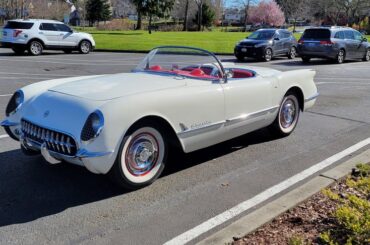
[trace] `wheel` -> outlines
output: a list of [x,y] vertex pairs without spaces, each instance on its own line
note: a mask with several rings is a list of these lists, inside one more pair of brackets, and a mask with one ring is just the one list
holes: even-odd
[[244,56],[236,55],[237,60],[241,62],[244,61]]
[[310,57],[304,56],[302,58],[302,62],[305,63],[309,63],[311,59]]
[[24,54],[25,50],[24,48],[14,48],[16,47],[12,48],[13,52],[18,55],[20,55]]
[[364,57],[363,56],[363,61],[370,61],[370,49],[367,49],[367,50]]
[[126,135],[121,144],[116,161],[109,174],[113,181],[125,188],[133,190],[141,188],[151,184],[160,176],[164,169],[166,162],[168,149],[166,140],[163,136],[164,129],[163,131],[160,126],[153,123],[144,125],[135,127],[136,128]]
[[272,49],[268,48],[265,50],[265,51],[264,55],[263,60],[267,62],[271,61],[272,59],[273,54]]
[[345,60],[345,52],[342,48],[338,53],[335,61],[337,64],[342,64]]
[[32,40],[28,47],[28,51],[31,55],[36,56],[41,55],[43,51],[43,47],[42,43],[36,40],[33,41]]
[[82,54],[86,54],[90,53],[91,49],[92,46],[90,42],[86,40],[83,40],[79,45],[79,52]]
[[295,47],[291,47],[290,52],[289,50],[288,58],[291,59],[295,59],[297,55],[297,51]]
[[278,114],[275,120],[271,126],[269,127],[272,132],[278,136],[284,137],[290,135],[294,130],[297,125],[299,119],[300,111],[299,103],[297,97],[294,93],[288,93],[284,98],[280,107],[279,110]]
[[62,51],[66,54],[71,54],[72,52],[72,50],[66,49],[68,50],[64,50]]

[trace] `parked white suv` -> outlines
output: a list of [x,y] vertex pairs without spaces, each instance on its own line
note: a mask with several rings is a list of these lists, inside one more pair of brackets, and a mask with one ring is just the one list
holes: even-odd
[[66,53],[70,53],[74,50],[76,50],[83,54],[87,54],[95,48],[95,42],[92,36],[87,33],[75,32],[68,26],[61,22],[50,20],[39,20],[30,19],[26,20],[11,20],[7,22],[2,31],[1,46],[3,47],[10,48],[17,54],[23,54],[27,49],[30,54],[36,56],[42,54],[43,50],[62,50]]

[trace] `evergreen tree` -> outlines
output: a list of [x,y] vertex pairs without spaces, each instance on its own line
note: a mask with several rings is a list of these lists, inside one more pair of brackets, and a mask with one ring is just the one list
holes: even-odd
[[86,18],[89,22],[90,26],[94,25],[95,22],[104,21],[105,21],[111,18],[111,12],[109,3],[105,0],[87,0],[86,5]]
[[[208,4],[204,3],[202,6],[201,13],[202,11],[201,18],[201,24],[203,27],[204,30],[204,27],[208,27],[212,26],[213,22],[215,19],[215,12],[212,10]],[[198,10],[195,16],[195,19],[193,19],[194,24],[195,23],[199,23],[199,21],[198,19],[200,15]]]

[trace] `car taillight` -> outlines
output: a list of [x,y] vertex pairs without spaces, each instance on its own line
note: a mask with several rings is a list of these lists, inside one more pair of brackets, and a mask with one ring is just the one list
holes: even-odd
[[304,44],[304,41],[300,39],[298,42],[300,44]]
[[13,37],[18,37],[22,32],[22,30],[14,30],[13,35]]
[[320,41],[320,45],[329,46],[333,45],[335,43],[331,41]]

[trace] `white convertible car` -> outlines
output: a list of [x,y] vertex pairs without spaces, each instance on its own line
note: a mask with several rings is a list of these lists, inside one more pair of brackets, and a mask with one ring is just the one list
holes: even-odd
[[283,136],[291,134],[296,126],[301,112],[313,106],[318,95],[313,79],[316,73],[311,70],[299,70],[284,72],[271,69],[247,66],[243,64],[223,63],[210,52],[196,48],[167,46],[156,48],[150,52],[132,73],[79,77],[51,80],[29,85],[15,92],[6,109],[6,118],[1,124],[12,139],[20,141],[22,151],[27,155],[41,154],[49,163],[54,164],[63,161],[84,166],[93,173],[108,174],[119,184],[127,188],[136,189],[150,184],[160,176],[166,164],[167,155],[172,146],[179,147],[186,153],[198,150],[233,138],[267,126],[276,134]]

